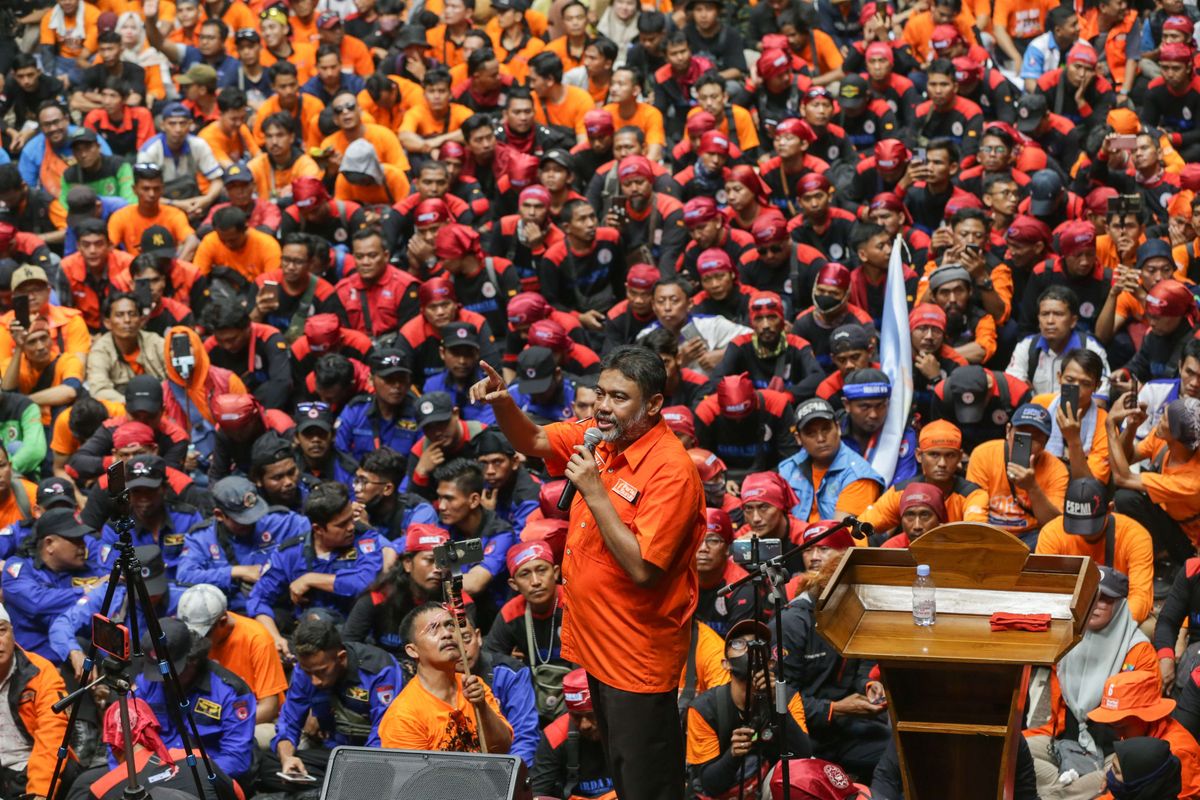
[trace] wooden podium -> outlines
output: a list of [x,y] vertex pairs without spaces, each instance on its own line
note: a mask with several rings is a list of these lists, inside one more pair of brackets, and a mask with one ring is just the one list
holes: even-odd
[[[1098,590],[1099,572],[1089,557],[1032,555],[1026,546],[1007,532],[982,523],[949,523],[922,536],[908,549],[854,548],[847,554],[817,604],[817,631],[845,657],[878,661],[887,692],[906,800],[958,800],[962,798],[1013,798],[1017,738],[1021,729],[1031,665],[1053,665],[1079,641]],[[936,625],[922,628],[912,622],[912,588],[918,564],[929,564],[937,592]],[[1047,632],[991,631],[989,617],[996,612],[1052,614]]]

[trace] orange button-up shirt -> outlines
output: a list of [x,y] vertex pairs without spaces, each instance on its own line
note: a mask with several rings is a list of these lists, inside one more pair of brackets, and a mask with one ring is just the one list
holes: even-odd
[[[580,495],[572,505],[562,571],[567,610],[562,634],[564,658],[584,666],[589,674],[613,688],[640,693],[674,691],[686,659],[690,638],[690,619],[698,601],[698,577],[693,556],[705,532],[705,501],[701,481],[682,445],[661,419],[657,425],[620,453],[607,443],[600,443],[595,452],[601,479],[620,519],[638,538],[642,558],[663,570],[660,580],[650,587],[638,587],[608,550],[592,512]],[[594,421],[553,423],[545,428],[553,455],[545,461],[551,474],[561,474],[576,445],[583,444],[584,432],[595,425]]]

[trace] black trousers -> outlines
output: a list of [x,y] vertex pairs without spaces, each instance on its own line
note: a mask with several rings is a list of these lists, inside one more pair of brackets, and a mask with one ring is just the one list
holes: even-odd
[[593,705],[601,735],[601,741],[614,783],[617,796],[621,800],[683,800],[685,793],[685,756],[675,690],[651,694],[634,693],[610,687],[589,674],[588,681]]
[[1136,520],[1151,533],[1155,552],[1166,550],[1171,560],[1177,567],[1182,566],[1187,559],[1196,555],[1196,548],[1178,523],[1144,493],[1126,489],[1119,489],[1114,496],[1116,510]]

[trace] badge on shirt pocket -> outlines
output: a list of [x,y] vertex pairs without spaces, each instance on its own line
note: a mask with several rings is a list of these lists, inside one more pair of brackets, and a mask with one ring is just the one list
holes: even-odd
[[223,707],[219,704],[207,698],[198,698],[194,708],[195,713],[204,716],[208,717],[216,721],[220,721]]
[[613,492],[624,499],[631,504],[635,502],[640,492],[632,485],[623,479],[619,479],[612,489]]

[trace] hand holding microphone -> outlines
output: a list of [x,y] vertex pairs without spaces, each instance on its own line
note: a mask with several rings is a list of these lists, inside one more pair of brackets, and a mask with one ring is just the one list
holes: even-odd
[[[571,475],[572,471],[580,472],[572,469],[574,464],[568,462],[566,473],[569,481],[557,504],[557,508],[561,511],[565,511],[569,509],[578,490],[576,481],[583,474]],[[598,428],[591,428],[584,432],[584,444],[589,454],[594,453],[595,448],[603,439],[603,433]],[[580,455],[577,450],[576,456]]]

